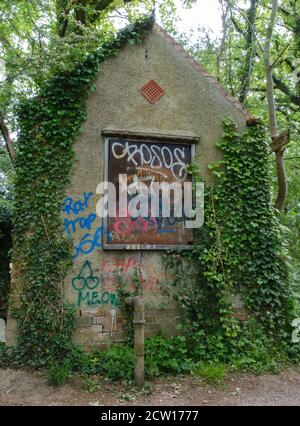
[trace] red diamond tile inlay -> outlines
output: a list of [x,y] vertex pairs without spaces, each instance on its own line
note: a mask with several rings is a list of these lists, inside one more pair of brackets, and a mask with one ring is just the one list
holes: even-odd
[[163,89],[153,80],[151,80],[145,84],[140,90],[141,94],[151,103],[153,104],[159,100],[165,93]]

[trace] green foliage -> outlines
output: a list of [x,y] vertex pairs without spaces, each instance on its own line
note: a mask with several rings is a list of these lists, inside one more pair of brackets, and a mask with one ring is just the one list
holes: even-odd
[[79,348],[74,348],[74,350],[69,352],[67,359],[73,371],[84,375],[84,379],[86,379],[93,375],[101,375],[113,381],[121,380],[125,380],[129,381],[133,380],[134,374],[134,365],[135,365],[133,348],[127,345],[116,345],[101,351],[97,350],[90,354],[84,352]]
[[134,375],[133,375],[135,363],[135,359],[133,349],[129,346],[117,346],[117,345],[109,349],[106,353],[104,367],[105,376],[112,380],[126,380],[128,381],[133,380]]
[[197,364],[196,364],[193,370],[193,372],[196,376],[200,377],[210,384],[218,385],[222,384],[225,378],[227,370],[225,365],[219,364],[207,364],[202,362]]
[[[44,365],[69,352],[71,335],[75,324],[72,308],[61,304],[62,285],[66,270],[70,263],[70,246],[61,236],[60,206],[73,162],[72,145],[84,116],[84,98],[103,59],[117,52],[126,42],[138,42],[147,25],[131,32],[125,32],[112,43],[106,43],[100,50],[86,58],[86,53],[107,38],[108,31],[93,33],[88,30],[81,34],[71,17],[77,14],[71,11],[67,37],[59,39],[54,33],[53,3],[41,0],[32,7],[31,2],[20,1],[17,6],[6,0],[0,8],[0,13],[3,18],[1,52],[5,67],[5,75],[10,77],[1,87],[0,102],[11,115],[14,101],[34,92],[40,85],[57,71],[64,71],[45,86],[39,97],[25,103],[20,113],[21,123],[19,158],[17,162],[16,231],[16,265],[22,273],[20,292],[21,308],[16,312],[21,333],[20,348],[16,355],[17,361],[37,365]],[[183,260],[175,254],[169,261],[175,274],[176,298],[182,308],[189,354],[208,361],[220,359],[246,369],[259,371],[265,359],[267,369],[276,368],[276,359],[288,355],[297,357],[297,346],[290,347],[290,322],[294,305],[290,292],[280,239],[278,219],[272,210],[269,183],[277,180],[269,174],[270,162],[263,128],[252,128],[246,136],[238,137],[231,124],[227,123],[226,134],[219,146],[224,152],[224,162],[210,166],[217,179],[217,186],[206,194],[206,224],[199,233],[199,243],[190,257]],[[290,78],[293,71],[292,60],[300,56],[298,15],[299,7],[295,1],[282,0],[280,12],[280,22],[275,31],[273,53],[282,52],[273,74],[287,85],[276,86],[280,128],[288,126],[295,130],[293,140],[299,142],[299,107],[297,93],[300,85]],[[219,79],[237,98],[245,82],[241,78],[247,52],[244,37],[248,29],[243,6],[235,7],[236,2],[231,2],[232,7],[226,18],[234,18],[227,27],[226,54],[209,35],[201,36],[201,44],[191,49],[213,72],[217,62]],[[299,291],[299,161],[295,159],[287,163],[290,192],[287,208],[282,222],[292,230],[288,233],[290,261],[295,293]],[[252,59],[251,86],[247,102],[252,111],[261,117],[266,117],[263,61]],[[253,53],[259,57],[258,42],[262,43],[269,11],[264,1],[259,9]],[[254,319],[253,324],[242,324],[233,317],[232,295],[241,297],[245,307]],[[4,202],[10,203],[11,180],[0,183]],[[100,370],[100,363],[86,363],[83,356],[74,356],[78,364],[89,370],[95,364]],[[299,148],[293,144],[286,151],[293,157],[299,156]],[[7,170],[7,156],[1,151],[0,169]],[[74,70],[72,64],[83,60],[84,64]],[[197,266],[195,274],[188,265],[189,261]],[[15,119],[10,119],[12,128],[17,129]],[[169,9],[162,2],[168,18]],[[287,42],[290,48],[284,50]]]
[[5,343],[0,342],[0,367],[4,367],[6,365],[7,361],[7,349],[5,345]]
[[[124,380],[130,383],[134,380],[135,357],[133,347],[126,344],[124,345],[115,345],[102,351],[97,350],[92,353],[86,353],[79,347],[75,347],[71,348],[65,360],[60,363],[53,363],[47,374],[48,379],[51,384],[63,384],[68,377],[71,371],[83,376],[83,385],[88,392],[93,392],[98,388],[97,381],[93,380],[97,376],[106,378],[112,381]],[[189,351],[185,337],[181,336],[172,337],[167,339],[161,336],[155,336],[145,340],[145,375],[149,379],[169,374],[186,374],[191,372],[194,364]]]
[[148,339],[145,343],[145,371],[148,378],[158,377],[164,374],[185,374],[190,372],[192,368],[192,361],[189,356],[185,336],[176,336],[166,339],[161,336],[157,336]]
[[62,363],[53,363],[50,367],[47,373],[47,380],[49,384],[55,387],[63,386],[70,377],[71,371],[71,367],[69,361]]
[[63,303],[63,284],[67,269],[71,264],[71,241],[65,239],[62,232],[61,207],[67,186],[70,180],[74,158],[73,144],[76,139],[81,124],[85,117],[85,100],[103,61],[108,57],[113,56],[128,43],[140,43],[153,24],[150,18],[141,20],[121,31],[110,41],[104,44],[81,64],[70,70],[57,75],[43,87],[38,97],[24,102],[19,109],[20,131],[16,164],[14,215],[14,263],[19,276],[17,286],[18,292],[16,296],[17,301],[14,312],[18,322],[19,335],[17,357],[19,362],[33,366],[44,366],[55,360],[64,359],[70,349],[73,330],[76,326],[74,307]]
[[298,318],[300,315],[300,204],[299,199],[300,177],[299,169],[300,167],[300,144],[292,144],[289,148],[286,158],[290,158],[290,160],[286,161],[286,167],[288,178],[288,196],[285,211],[281,218],[281,221],[283,225],[283,231],[287,242],[288,264],[295,301],[295,306]]
[[[183,336],[175,336],[168,338],[161,336],[155,336],[145,340],[145,377],[150,380],[157,377],[162,377],[167,375],[194,374],[205,379],[210,383],[217,384],[222,383],[228,371],[244,371],[258,374],[264,372],[278,372],[282,362],[285,361],[284,354],[278,353],[278,348],[271,347],[270,343],[263,332],[258,330],[249,328],[242,339],[237,338],[231,344],[231,350],[222,336],[206,336],[200,332],[192,336],[192,341]],[[99,379],[104,378],[114,381],[122,380],[133,384],[134,376],[135,359],[133,347],[126,345],[116,345],[103,351],[98,350],[91,353],[85,353],[81,348],[73,348],[63,362],[53,364],[47,374],[48,380],[52,384],[63,384],[72,372],[82,376],[84,388],[89,392],[95,392],[99,387]]]
[[100,384],[92,378],[91,378],[88,376],[87,376],[83,378],[83,389],[87,391],[89,393],[93,393],[100,389]]
[[[242,136],[237,135],[235,126],[230,122],[225,122],[225,135],[218,145],[223,153],[223,159],[214,172],[217,178],[217,183],[211,194],[211,202],[208,206],[207,223],[203,232],[209,231],[214,240],[214,244],[207,249],[206,242],[201,237],[197,252],[204,249],[204,253],[200,262],[206,268],[204,275],[209,285],[219,288],[219,305],[222,309],[220,320],[224,329],[227,329],[226,315],[231,313],[229,295],[240,292],[246,308],[265,328],[269,335],[275,337],[277,335],[286,338],[289,330],[288,323],[291,318],[290,290],[283,259],[278,219],[272,206],[269,173],[267,164],[269,152],[268,143],[263,126],[252,127]],[[227,333],[231,334],[230,325]]]
[[[142,2],[138,0],[108,0],[104,1],[94,0],[85,1],[79,0],[37,0],[33,2],[25,0],[14,2],[10,0],[2,0],[0,4],[0,101],[1,111],[11,131],[18,131],[18,126],[14,112],[14,107],[20,100],[34,96],[49,78],[58,73],[72,70],[74,64],[85,60],[88,54],[93,52],[116,33],[116,25],[121,26],[126,22],[132,23],[153,10],[153,0],[146,0]],[[172,0],[167,0],[157,6],[161,11],[160,15],[165,23],[171,22],[174,17],[175,12]]]
[[[241,2],[236,0],[227,1],[221,0],[223,7],[223,35],[218,39],[216,35],[200,28],[193,34],[192,43],[190,38],[187,43],[194,57],[210,71],[232,95],[243,102],[249,110],[257,117],[266,120],[268,116],[263,51],[262,47],[265,41],[267,24],[270,17],[270,2],[262,1]],[[300,313],[299,303],[300,297],[300,256],[299,208],[300,128],[300,99],[299,94],[300,80],[296,78],[296,71],[299,67],[300,49],[300,28],[299,24],[300,4],[299,0],[281,0],[271,45],[271,55],[275,64],[273,72],[276,103],[276,112],[279,132],[289,128],[291,133],[291,141],[285,148],[285,164],[288,187],[288,197],[285,210],[281,215],[280,220],[287,228],[285,234],[288,244],[287,249],[289,256],[288,264],[291,275],[295,298],[297,298],[297,309]],[[269,176],[274,198],[278,190],[277,172],[274,155],[270,155],[268,163],[271,172]],[[257,8],[253,24],[250,26],[251,7]],[[250,33],[254,30],[255,35]]]
[[229,338],[220,333],[216,335],[206,335],[203,330],[196,332],[192,339],[190,339],[189,348],[192,352],[195,362],[200,360],[205,363],[218,365],[220,363],[227,365],[229,369],[259,374],[265,372],[277,373],[288,360],[288,355],[278,344],[274,345],[262,327],[254,320],[253,320],[240,325],[242,331],[234,338]]
[[[243,135],[238,135],[235,126],[231,121],[224,121],[224,136],[218,144],[223,153],[222,161],[210,166],[215,178],[215,186],[207,190],[205,208],[205,224],[199,231],[197,242],[192,250],[185,254],[184,259],[176,253],[166,257],[167,265],[175,279],[163,286],[164,291],[175,298],[181,308],[183,319],[183,328],[190,348],[204,362],[220,362],[241,367],[249,370],[276,369],[276,362],[288,357],[291,349],[292,321],[295,316],[292,294],[286,268],[278,218],[272,205],[268,162],[269,150],[263,125],[252,127]],[[235,315],[235,303],[242,306],[252,321],[240,321]]]
[[[272,347],[263,330],[256,329],[253,325],[245,331],[243,338],[236,338],[229,346],[222,336],[205,336],[203,332],[199,332],[192,336],[192,340],[182,336],[175,336],[168,338],[161,336],[155,336],[145,340],[145,377],[150,380],[154,378],[169,375],[194,374],[213,384],[222,384],[228,371],[243,371],[259,374],[265,372],[278,373],[283,362],[287,361],[284,353],[278,353],[278,347]],[[103,378],[113,381],[125,381],[132,384],[134,380],[135,357],[133,347],[127,344],[114,346],[101,351],[97,350],[91,353],[86,353],[79,347],[71,348],[66,358],[61,362],[52,363],[47,373],[47,381],[54,386],[63,385],[72,374],[79,374],[82,378],[83,387],[88,392],[96,392],[99,388],[99,384]]]

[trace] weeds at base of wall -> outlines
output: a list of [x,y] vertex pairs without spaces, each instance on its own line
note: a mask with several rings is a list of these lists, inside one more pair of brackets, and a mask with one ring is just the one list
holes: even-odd
[[[256,374],[269,373],[278,373],[284,368],[289,365],[287,360],[267,359],[265,363],[261,359],[261,354],[249,354],[245,356],[236,357],[236,361],[230,364],[226,364],[216,361],[199,360],[195,355],[190,353],[185,341],[181,339],[180,343],[175,339],[164,339],[160,336],[146,341],[147,350],[145,361],[145,370],[146,380],[150,381],[156,378],[160,378],[171,376],[193,375],[202,379],[205,383],[213,385],[222,385],[229,373],[236,372],[252,373]],[[128,346],[122,346],[113,348],[106,352],[96,352],[90,355],[82,354],[77,353],[75,364],[71,367],[72,363],[67,363],[67,375],[65,366],[57,364],[47,372],[48,383],[57,385],[57,377],[63,377],[66,381],[75,375],[79,375],[82,380],[82,385],[85,390],[91,393],[97,391],[103,380],[127,382],[128,386],[134,387],[134,353],[132,348]],[[170,347],[174,348],[174,352],[178,350],[176,355],[168,356]],[[153,348],[157,348],[159,346],[161,350],[153,352]],[[60,385],[64,385],[65,381],[61,381]],[[260,361],[256,359],[260,357]],[[62,372],[58,372],[61,368]]]
[[[240,372],[256,374],[269,373],[278,374],[283,368],[293,365],[291,361],[283,352],[281,354],[266,345],[266,339],[262,336],[257,338],[246,348],[242,343],[234,354],[227,355],[221,339],[203,338],[203,336],[195,335],[192,341],[188,341],[185,336],[175,336],[171,338],[165,338],[161,336],[157,336],[147,339],[145,343],[145,376],[147,381],[163,377],[172,376],[193,375],[212,385],[222,385],[228,374],[234,372]],[[62,386],[74,378],[80,378],[83,389],[90,393],[96,392],[104,381],[119,381],[126,382],[130,387],[134,387],[134,369],[135,361],[133,348],[128,345],[117,345],[104,351],[95,351],[90,354],[86,353],[79,347],[74,347],[63,362],[53,362],[45,372],[47,383],[54,387]],[[21,367],[19,360],[14,360],[13,353],[6,350],[4,344],[0,348],[0,367]],[[220,357],[220,348],[223,352],[223,358]],[[213,349],[217,356],[212,358]]]
[[[175,376],[192,374],[203,379],[208,384],[222,384],[228,372],[241,372],[258,374],[267,373],[279,373],[286,365],[291,365],[289,360],[274,353],[271,355],[267,347],[263,352],[261,346],[245,353],[241,352],[232,357],[230,362],[224,358],[224,362],[210,360],[204,357],[200,358],[199,354],[204,350],[204,346],[199,347],[195,346],[192,351],[184,336],[178,336],[167,339],[161,336],[157,336],[146,340],[145,368],[145,378],[149,380],[170,375]],[[132,347],[125,345],[123,346],[115,346],[105,351],[96,351],[91,354],[86,354],[79,348],[72,353],[63,363],[54,363],[47,371],[46,375],[48,383],[54,386],[64,385],[75,374],[81,377],[84,388],[91,393],[98,389],[97,380],[124,381],[130,385],[134,385],[134,352]]]

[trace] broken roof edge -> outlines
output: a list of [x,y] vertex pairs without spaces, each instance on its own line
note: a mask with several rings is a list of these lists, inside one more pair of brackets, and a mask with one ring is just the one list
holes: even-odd
[[196,71],[204,77],[208,79],[222,94],[228,101],[232,104],[244,115],[247,125],[250,126],[257,124],[260,121],[253,115],[235,98],[212,76],[210,74],[200,63],[196,61],[190,53],[178,42],[165,30],[161,26],[155,22],[153,26],[153,32],[158,34],[164,38],[181,56],[191,64]]

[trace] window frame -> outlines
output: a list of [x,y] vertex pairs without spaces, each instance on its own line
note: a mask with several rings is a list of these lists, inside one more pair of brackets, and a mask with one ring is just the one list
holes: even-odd
[[[175,135],[171,137],[166,136],[162,137],[154,135],[136,135],[120,134],[119,132],[116,134],[110,134],[112,135],[105,134],[104,141],[104,180],[108,182],[109,166],[109,155],[110,151],[109,146],[111,140],[122,140],[126,141],[149,144],[162,144],[173,145],[171,144],[180,145],[187,145],[191,147],[191,164],[193,163],[196,155],[196,145],[198,141],[198,138],[185,138],[181,136],[176,137]],[[106,231],[102,236],[102,246],[104,250],[116,250],[137,251],[141,250],[150,251],[183,250],[192,250],[195,244],[192,243],[188,245],[182,244],[138,244],[113,244],[108,241],[108,234]],[[103,225],[104,229],[108,230],[108,218],[107,216],[103,218]],[[192,181],[194,184],[194,179],[192,176]],[[194,231],[193,233],[193,240],[194,238]]]

